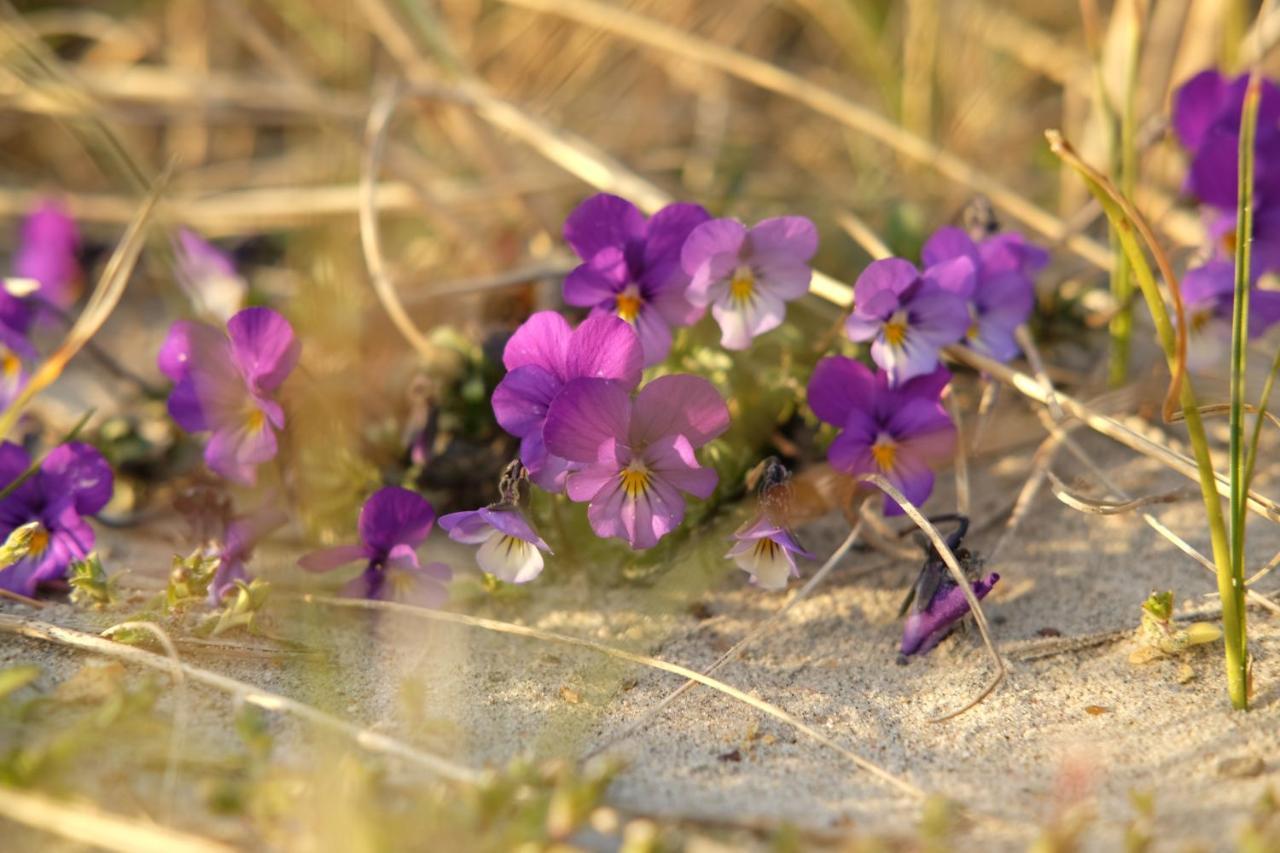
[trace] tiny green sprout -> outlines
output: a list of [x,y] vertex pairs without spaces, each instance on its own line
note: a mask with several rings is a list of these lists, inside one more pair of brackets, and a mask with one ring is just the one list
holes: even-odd
[[230,602],[220,610],[207,616],[194,631],[201,636],[217,636],[238,627],[243,627],[250,631],[254,631],[256,618],[267,600],[270,585],[266,582],[256,578],[248,583],[238,579],[234,582],[235,586]]
[[92,552],[83,560],[72,561],[69,568],[69,583],[71,587],[70,599],[73,604],[100,609],[112,604],[115,599],[115,579],[108,576],[96,552]]
[[219,563],[219,558],[215,555],[209,555],[202,548],[198,548],[185,558],[175,555],[173,562],[166,594],[166,610],[180,609],[193,601],[201,601],[207,598],[208,589]]
[[1162,658],[1182,655],[1195,646],[1214,642],[1222,636],[1222,630],[1212,623],[1194,623],[1182,628],[1176,627],[1172,620],[1174,596],[1172,591],[1152,593],[1143,605],[1140,623],[1136,634],[1140,647],[1130,655],[1130,663],[1141,664]]
[[41,551],[48,542],[48,532],[39,521],[33,521],[16,528],[9,534],[3,545],[0,545],[0,572],[19,562],[34,551]]

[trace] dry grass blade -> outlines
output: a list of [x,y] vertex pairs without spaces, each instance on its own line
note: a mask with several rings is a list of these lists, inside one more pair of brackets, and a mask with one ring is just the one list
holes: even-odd
[[[1218,415],[1230,413],[1230,403],[1201,404],[1195,408],[1203,415]],[[1269,410],[1263,410],[1262,415],[1275,426],[1280,427],[1280,417]],[[1243,409],[1246,413],[1257,415],[1259,411],[1256,405],[1249,403],[1243,403]],[[1185,414],[1177,411],[1171,421],[1175,422],[1185,420]]]
[[26,385],[0,416],[0,437],[9,435],[20,416],[32,399],[56,380],[69,362],[103,325],[121,299],[145,242],[148,226],[169,174],[168,169],[154,185],[108,261],[98,283],[76,321],[68,331],[62,343],[32,374]]
[[968,444],[959,406],[956,399],[953,386],[949,386],[946,397],[946,406],[955,427],[956,437],[954,460],[954,476],[956,496],[956,511],[961,515],[968,517],[971,513],[971,495],[968,459]]
[[[900,127],[884,117],[833,92],[764,61],[650,19],[592,0],[503,0],[510,5],[564,17],[701,65],[709,66],[810,107],[817,112],[880,141],[901,154],[935,169],[942,175],[990,198],[993,203],[1017,220],[1053,240],[1067,234],[1065,223],[996,179],[936,145]],[[1077,234],[1067,237],[1064,245],[1101,269],[1111,269],[1111,251],[1092,240]]]
[[1024,352],[1036,378],[1044,388],[1046,403],[1052,416],[1057,420],[1062,420],[1064,416],[1057,398],[1057,394],[1035,341],[1026,324],[1020,324],[1015,330],[1015,338],[1019,346]]
[[[368,751],[408,761],[449,780],[473,784],[482,778],[479,772],[374,731],[356,726],[309,705],[232,678],[181,662],[182,672],[189,680],[229,693],[241,701],[272,711],[290,714],[314,724],[343,734]],[[172,661],[161,655],[79,631],[40,621],[0,613],[0,631],[118,658],[127,662],[159,670],[171,670]]]
[[1119,501],[1086,498],[1071,491],[1050,469],[1046,472],[1055,496],[1064,504],[1072,508],[1085,513],[1103,515],[1115,515],[1128,513],[1152,505],[1178,502],[1188,497],[1188,492],[1184,489],[1127,500]]
[[213,841],[165,827],[107,813],[86,805],[51,798],[9,787],[0,787],[0,817],[87,847],[129,853],[230,853],[234,848]]
[[[703,675],[710,676],[738,655],[748,646],[781,620],[793,607],[808,596],[826,577],[857,541],[862,525],[860,520],[827,560],[790,600],[736,643],[703,671]],[[584,760],[591,758],[611,746],[626,739],[647,726],[661,714],[663,710],[699,683],[688,679],[684,684],[674,690],[622,731],[597,745],[584,756]]]
[[935,718],[932,722],[942,722],[959,716],[975,707],[991,694],[1004,678],[1007,671],[991,637],[989,626],[980,604],[952,551],[933,525],[894,485],[880,474],[862,475],[859,479],[878,487],[899,504],[911,519],[930,540],[934,548],[941,557],[958,586],[962,590],[986,647],[996,667],[996,674],[984,689],[972,700],[960,709]]
[[921,789],[840,745],[781,708],[747,694],[739,689],[683,666],[590,640],[491,619],[400,604],[392,602],[307,595],[302,600],[327,606],[396,612],[432,621],[448,623],[586,649],[617,659],[675,674],[713,689],[779,720],[847,759],[856,766],[892,787],[915,798],[923,798],[926,794]]

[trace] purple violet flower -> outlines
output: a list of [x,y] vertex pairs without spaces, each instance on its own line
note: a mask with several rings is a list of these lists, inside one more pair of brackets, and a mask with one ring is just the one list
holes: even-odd
[[520,455],[532,481],[552,493],[562,491],[569,461],[548,452],[542,436],[549,405],[568,381],[580,378],[616,380],[628,392],[640,382],[643,365],[642,350],[635,331],[621,319],[606,315],[590,316],[572,331],[563,316],[551,311],[537,312],[520,326],[506,345],[503,360],[508,372],[495,389],[491,402],[498,423],[509,433],[521,439]]
[[[927,653],[949,634],[957,622],[970,612],[969,604],[962,590],[948,574],[940,583],[932,599],[926,608],[914,610],[907,616],[899,653],[904,656]],[[974,581],[971,586],[976,598],[981,601],[999,580],[1000,576],[993,572],[984,579]]]
[[393,486],[380,489],[367,500],[360,513],[358,527],[360,542],[319,550],[299,558],[298,566],[312,572],[326,572],[359,560],[367,561],[365,570],[342,588],[342,595],[349,597],[397,601],[432,608],[441,606],[447,598],[446,584],[452,577],[450,566],[437,562],[421,565],[416,550],[427,539],[435,519],[435,512],[431,504],[414,491]]
[[14,273],[16,277],[31,279],[40,284],[36,292],[39,298],[61,309],[69,308],[79,296],[81,278],[77,253],[81,242],[76,225],[60,203],[47,198],[29,214],[22,226],[19,249],[14,261]]
[[688,295],[690,302],[701,307],[709,307],[722,332],[721,344],[728,350],[748,349],[752,338],[778,327],[785,317],[785,303],[807,294],[812,273],[808,263],[817,249],[818,237],[816,228],[808,218],[792,216],[765,219],[749,229],[734,219],[715,219],[696,226],[685,241],[681,255],[682,267],[691,279]]
[[789,578],[799,576],[794,554],[811,560],[814,556],[800,545],[789,530],[770,519],[766,513],[761,513],[737,529],[733,535],[735,543],[725,556],[734,560],[739,567],[750,575],[750,581],[767,590],[780,590],[786,588]]
[[249,285],[237,273],[231,256],[205,240],[192,230],[183,228],[178,231],[177,248],[178,276],[198,312],[224,323],[243,307]]
[[[842,429],[827,451],[830,464],[837,470],[851,476],[873,473],[882,474],[918,507],[931,495],[934,481],[933,468],[952,457],[956,433],[952,421],[938,398],[950,379],[950,373],[943,367],[894,387],[883,370],[873,374],[865,365],[847,357],[833,356],[819,361],[810,379],[807,392],[810,407],[819,418]],[[900,515],[903,511],[897,503],[886,496],[884,504],[885,515]]]
[[514,505],[500,503],[476,510],[454,513],[441,517],[440,524],[452,540],[465,544],[480,545],[476,555],[477,563],[482,570],[505,582],[519,584],[535,580],[543,570],[544,562],[541,551],[551,553],[550,548],[534,530],[519,509]]
[[1035,306],[1034,275],[1049,262],[1044,250],[1028,242],[1018,233],[997,234],[976,243],[960,228],[948,227],[936,231],[925,244],[921,257],[927,267],[932,268],[957,258],[969,258],[976,271],[973,291],[967,303],[970,322],[963,341],[974,350],[1003,362],[1009,361],[1020,353],[1014,334],[1017,327],[1028,320]]
[[937,368],[940,349],[965,337],[970,321],[966,304],[973,294],[976,269],[974,262],[967,257],[957,257],[926,269],[922,274],[910,262],[897,258],[884,259],[871,263],[856,280],[854,291],[854,309],[846,321],[846,332],[853,341],[873,341],[870,349],[872,360],[887,373],[891,382],[896,385]]
[[[1234,294],[1234,263],[1226,260],[1211,260],[1203,266],[1189,270],[1183,277],[1181,289],[1188,324],[1187,365],[1191,370],[1203,371],[1218,368],[1226,369],[1232,329]],[[1248,337],[1254,339],[1264,334],[1280,320],[1280,292],[1265,290],[1255,286],[1250,290]]]
[[217,606],[225,596],[234,589],[236,580],[248,582],[249,578],[246,566],[258,544],[287,521],[287,517],[282,510],[274,507],[264,507],[256,512],[232,518],[227,524],[217,551],[219,563],[209,587],[210,605]]
[[544,429],[548,451],[582,465],[567,475],[566,492],[572,501],[589,502],[588,518],[597,535],[624,539],[634,549],[647,549],[680,524],[685,508],[684,491],[704,499],[714,491],[718,480],[715,470],[700,466],[694,451],[728,429],[730,420],[727,406],[709,381],[692,375],[667,375],[654,380],[643,387],[635,398],[619,383],[595,379],[577,379],[569,382],[551,404]]
[[597,194],[579,204],[564,223],[564,238],[583,261],[564,281],[564,299],[570,305],[594,308],[593,313],[615,314],[634,326],[640,338],[646,366],[660,363],[670,350],[672,340],[671,327],[693,325],[705,311],[688,300],[689,278],[681,266],[681,250],[692,229],[711,218],[703,207],[693,204],[670,204],[647,219],[632,203],[614,195]]
[[208,468],[229,479],[252,486],[256,481],[256,466],[273,458],[277,451],[276,431],[284,426],[284,410],[270,395],[282,384],[298,360],[300,348],[290,324],[278,313],[262,306],[242,310],[228,321],[226,334],[199,322],[181,321],[174,323],[157,357],[160,371],[176,383],[167,403],[172,418],[187,432],[212,432],[203,454]]
[[[0,502],[0,542],[21,525],[37,520],[41,526],[28,556],[0,572],[0,588],[32,596],[40,584],[64,578],[70,561],[86,558],[95,543],[94,531],[84,518],[100,511],[111,499],[114,483],[111,467],[96,449],[84,443],[69,443],[57,447],[46,456],[36,473]],[[24,473],[32,462],[26,451],[10,441],[0,444],[0,485],[8,485]]]

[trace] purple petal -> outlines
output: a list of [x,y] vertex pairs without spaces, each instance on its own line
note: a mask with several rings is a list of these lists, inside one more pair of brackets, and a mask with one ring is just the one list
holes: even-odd
[[487,540],[494,530],[493,526],[487,519],[484,509],[453,513],[442,516],[439,520],[440,527],[447,533],[450,539],[465,544],[478,544]]
[[358,526],[363,543],[378,554],[387,555],[398,545],[417,547],[427,538],[435,519],[435,512],[431,504],[418,493],[400,487],[390,486],[376,491],[365,503],[360,514]]
[[[903,655],[921,654],[929,651],[945,638],[955,624],[969,612],[969,604],[960,586],[946,583],[923,609],[917,609],[909,615],[905,625],[900,651]],[[993,573],[985,579],[972,583],[971,588],[976,598],[982,600],[999,580],[1000,575]]]
[[644,271],[641,282],[648,289],[659,290],[674,286],[685,287],[689,280],[680,265],[682,248],[685,242],[695,228],[711,218],[709,213],[699,205],[688,203],[677,203],[667,205],[652,216],[648,222],[643,255]]
[[1018,232],[1008,232],[994,235],[982,241],[978,246],[980,275],[989,276],[1005,273],[1018,273],[1029,279],[1047,265],[1049,258],[1048,251],[1028,241]]
[[631,390],[639,383],[643,367],[643,352],[638,336],[631,326],[619,318],[606,315],[594,315],[583,321],[568,339],[564,375],[566,379],[585,378],[615,379]]
[[540,432],[545,421],[550,404],[562,387],[561,380],[540,366],[530,364],[516,368],[505,375],[491,395],[491,404],[496,420],[503,429],[514,436],[523,438]]
[[[977,267],[975,258],[968,256],[959,256],[927,267],[922,274],[923,281],[932,283],[946,292],[966,300],[972,296],[976,285]],[[929,288],[922,288],[917,299],[923,299],[928,292]]]
[[725,349],[740,351],[749,348],[753,338],[780,326],[785,318],[786,307],[782,299],[766,288],[758,286],[748,300],[739,300],[729,296],[716,302],[712,307],[712,313],[722,332],[721,344]]
[[1187,189],[1203,203],[1225,209],[1235,208],[1237,196],[1238,139],[1235,133],[1215,128],[1209,131],[1193,158],[1187,179]]
[[78,514],[93,515],[102,509],[110,500],[114,486],[113,472],[106,460],[96,448],[80,442],[71,442],[57,447],[47,455],[41,464],[40,475],[42,488],[46,494],[71,499]]
[[[933,470],[920,460],[906,455],[900,454],[892,471],[885,473],[886,478],[900,490],[904,497],[917,507],[922,506],[931,494],[935,478]],[[886,495],[884,502],[884,515],[889,516],[903,515],[904,511],[897,502]]]
[[530,365],[537,366],[562,381],[569,378],[565,370],[566,354],[572,332],[568,323],[559,313],[552,311],[540,311],[530,316],[514,333],[507,343],[503,355],[503,362],[509,372]]
[[563,230],[564,239],[584,262],[590,260],[602,250],[608,248],[624,249],[630,243],[644,239],[645,230],[645,218],[631,202],[617,196],[602,193],[589,197],[578,205],[566,220]]
[[276,389],[286,378],[298,361],[300,346],[288,321],[270,308],[254,307],[240,311],[228,321],[227,329],[231,344],[232,357],[252,389],[260,395]]
[[764,267],[806,265],[816,252],[818,245],[818,232],[812,221],[803,216],[785,216],[764,219],[750,229],[748,240],[752,261]]
[[627,390],[616,381],[596,379],[575,379],[565,385],[553,402],[548,412],[544,433],[547,449],[553,454],[575,462],[597,463],[602,448],[625,438],[632,415],[632,405]]
[[842,356],[831,356],[822,359],[812,372],[807,389],[807,397],[810,408],[822,420],[830,424],[843,427],[848,419],[851,411],[857,408],[870,408],[876,391],[874,377],[869,368],[853,359]]
[[979,259],[978,248],[973,241],[962,229],[954,227],[945,227],[935,232],[926,242],[921,253],[922,262],[927,268],[955,258],[966,257],[976,264]]
[[171,326],[157,357],[157,365],[162,374],[177,383],[186,377],[194,365],[229,360],[228,342],[225,336],[217,330],[205,324],[188,321],[177,321]]
[[551,550],[529,523],[523,514],[518,509],[500,508],[487,508],[480,511],[485,516],[492,527],[505,535],[534,545],[541,550],[547,551]]
[[630,441],[633,446],[643,446],[664,437],[678,434],[686,437],[694,447],[700,447],[726,431],[731,423],[728,408],[713,385],[707,379],[687,374],[677,374],[658,377],[642,388],[637,397],[632,412],[630,430]]
[[883,295],[893,296],[892,304],[897,304],[899,296],[918,280],[920,275],[915,266],[901,258],[887,258],[870,263],[855,282],[854,292],[857,309],[861,314],[872,300]]
[[1271,329],[1280,319],[1280,292],[1265,290],[1255,288],[1250,292],[1248,327],[1248,337],[1253,338],[1261,336]]
[[265,416],[261,421],[215,427],[205,448],[204,457],[207,466],[215,473],[245,485],[255,485],[257,466],[274,458],[277,451],[277,440],[273,429]]
[[[933,371],[916,377],[900,385],[886,398],[891,407],[889,411],[884,413],[886,417],[899,405],[910,398],[922,398],[934,403],[938,401],[943,390],[951,380],[952,374],[944,367],[940,366]],[[876,377],[877,387],[882,391],[888,387],[888,377],[879,373]],[[876,409],[879,413],[882,409],[877,405]]]
[[1217,70],[1209,69],[1201,72],[1180,86],[1174,97],[1173,116],[1172,121],[1176,132],[1183,145],[1191,150],[1199,147],[1208,131],[1223,110],[1228,94],[1228,82]]
[[34,279],[40,283],[39,294],[41,298],[63,309],[70,307],[78,296],[80,272],[77,256],[79,237],[75,224],[62,206],[53,200],[46,200],[33,211],[23,223],[19,249],[14,260],[14,274],[19,277]]
[[1234,262],[1215,259],[1202,266],[1189,270],[1183,277],[1181,284],[1181,292],[1184,302],[1188,308],[1213,303],[1222,297],[1231,295],[1234,290]]
[[594,500],[610,483],[618,480],[621,466],[615,462],[603,462],[571,471],[567,476],[565,482],[566,495],[575,502],[585,502]]
[[709,288],[731,276],[742,259],[742,251],[747,232],[744,224],[732,219],[713,219],[698,226],[690,233],[681,250],[681,266],[690,278],[689,297],[694,303],[705,306],[710,302]]
[[701,466],[696,458],[693,446],[684,435],[674,435],[661,438],[650,445],[644,452],[643,459],[653,476],[669,484],[674,488],[705,500],[713,493],[718,481],[718,475],[714,469]]
[[581,264],[569,273],[564,282],[563,295],[566,304],[582,307],[598,307],[611,312],[615,310],[616,296],[628,285],[629,273],[622,251],[605,250],[594,262]]
[[[642,347],[645,367],[661,363],[669,353],[672,343],[671,327],[668,322],[653,304],[645,304],[636,318],[634,327]],[[686,306],[690,304],[680,299],[675,300]]]
[[195,382],[188,377],[177,384],[171,393],[167,403],[167,408],[174,421],[187,432],[196,433],[212,429],[212,424],[197,391]]
[[308,571],[317,572],[327,572],[356,561],[369,559],[369,554],[366,548],[360,545],[350,544],[322,549],[306,554],[297,561],[298,566]]

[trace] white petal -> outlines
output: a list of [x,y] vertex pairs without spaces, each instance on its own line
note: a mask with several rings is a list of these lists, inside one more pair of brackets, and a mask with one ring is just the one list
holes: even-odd
[[543,556],[535,546],[523,540],[495,531],[478,550],[476,557],[479,567],[484,571],[506,582],[513,583],[524,583],[532,580],[540,574],[544,566]]
[[760,587],[767,590],[780,590],[786,588],[788,580],[795,570],[794,562],[788,551],[768,538],[762,538],[756,542],[755,546],[733,557],[740,568],[749,573]]

